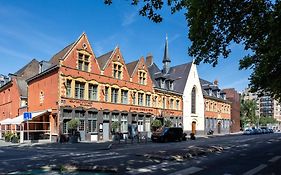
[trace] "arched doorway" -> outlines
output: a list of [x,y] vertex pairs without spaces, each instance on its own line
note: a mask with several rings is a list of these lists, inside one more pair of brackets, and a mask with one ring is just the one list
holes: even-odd
[[217,125],[218,133],[219,135],[221,132],[221,122],[219,121]]
[[194,120],[192,123],[192,133],[195,134],[196,134],[196,122]]

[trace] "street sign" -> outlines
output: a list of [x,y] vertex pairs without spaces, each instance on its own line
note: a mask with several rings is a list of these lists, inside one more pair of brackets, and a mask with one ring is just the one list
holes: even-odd
[[23,116],[24,120],[24,121],[32,119],[32,113],[28,112],[24,112]]

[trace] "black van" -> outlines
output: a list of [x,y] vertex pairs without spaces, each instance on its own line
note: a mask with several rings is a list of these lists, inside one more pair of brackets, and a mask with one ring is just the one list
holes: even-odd
[[183,130],[182,128],[172,127],[171,128],[165,127],[159,131],[153,132],[151,138],[152,141],[155,142],[159,141],[161,142],[176,141],[180,141],[185,140],[185,134],[183,134]]

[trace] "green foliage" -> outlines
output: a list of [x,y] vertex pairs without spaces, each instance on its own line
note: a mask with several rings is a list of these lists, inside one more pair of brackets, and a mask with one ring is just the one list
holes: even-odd
[[113,131],[115,132],[118,131],[119,127],[120,128],[121,123],[117,121],[113,121],[115,122],[112,122],[111,126]]
[[164,126],[167,127],[172,127],[173,125],[172,121],[168,119],[166,121],[165,119]]
[[10,142],[12,137],[13,137],[14,134],[8,131],[9,132],[4,133],[4,138],[6,142]]
[[273,124],[277,123],[277,120],[274,118],[270,116],[261,116],[259,120],[260,127],[261,126],[267,126],[267,124]]
[[77,119],[71,119],[68,123],[68,129],[73,130],[77,130],[77,129],[79,125],[79,120]]
[[[281,41],[281,1],[261,0],[257,1],[241,0],[226,1],[224,0],[131,0],[131,5],[140,5],[139,14],[148,18],[157,23],[162,21],[163,19],[160,13],[161,9],[165,7],[164,2],[171,8],[171,14],[184,9],[189,32],[188,36],[192,43],[188,50],[189,55],[195,58],[195,63],[198,64],[201,62],[213,64],[213,66],[217,65],[219,58],[227,58],[231,52],[231,45],[236,44],[242,44],[245,50],[248,50],[250,54],[246,55],[241,55],[240,62],[240,69],[252,69],[253,71],[250,77],[250,85],[251,91],[260,93],[267,92],[276,99],[281,102]],[[110,0],[104,0],[105,4],[109,5],[114,1]]]
[[241,118],[242,126],[244,127],[249,124],[250,124],[250,126],[254,125],[258,123],[258,116],[256,116],[256,112],[255,112],[257,108],[257,106],[256,101],[252,100],[242,100],[241,103],[240,111],[241,113]]
[[160,120],[156,119],[157,120],[153,120],[151,123],[151,126],[153,130],[155,130],[161,127],[162,127],[162,122]]

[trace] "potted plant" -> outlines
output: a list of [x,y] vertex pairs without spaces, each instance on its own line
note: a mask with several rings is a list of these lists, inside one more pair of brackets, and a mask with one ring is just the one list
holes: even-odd
[[168,119],[166,121],[165,119],[164,126],[167,127],[172,127],[173,125],[172,121]]
[[157,120],[153,120],[151,124],[152,130],[152,131],[156,131],[158,129],[162,127],[162,122],[160,120],[156,119]]
[[119,139],[118,136],[119,138],[119,133],[118,132],[121,124],[119,123],[121,122],[115,121],[114,122],[113,121],[111,125],[112,131],[112,135],[114,136],[113,140],[118,140]]
[[80,138],[80,134],[77,129],[79,125],[79,120],[77,119],[71,119],[68,123],[68,131],[70,135],[69,140],[72,143],[78,143],[78,138]]

